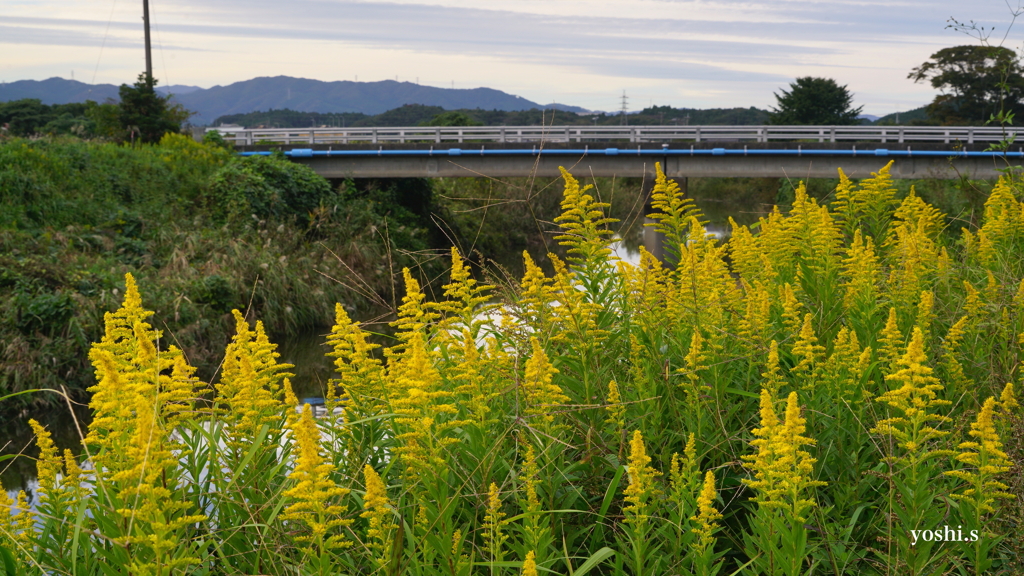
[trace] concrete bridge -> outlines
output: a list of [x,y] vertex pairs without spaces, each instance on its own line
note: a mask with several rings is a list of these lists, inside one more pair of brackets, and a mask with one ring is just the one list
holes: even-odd
[[216,129],[244,155],[268,154],[279,149],[296,162],[305,163],[327,178],[512,176],[557,176],[560,165],[580,176],[650,176],[655,162],[660,162],[669,177],[746,177],[835,178],[840,167],[852,178],[864,178],[894,159],[893,177],[915,179],[996,178],[1001,168],[1022,163],[1024,148],[1012,144],[1006,152],[986,151],[989,145],[1016,138],[1016,130],[991,127],[838,126],[533,126],[529,127],[456,127],[330,128],[247,130]]

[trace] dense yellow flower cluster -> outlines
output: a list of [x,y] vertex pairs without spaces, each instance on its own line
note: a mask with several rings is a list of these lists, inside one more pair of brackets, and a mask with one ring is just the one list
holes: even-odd
[[301,543],[311,554],[351,546],[352,542],[339,533],[339,529],[351,524],[353,519],[343,518],[348,508],[337,501],[348,494],[349,490],[336,485],[328,476],[335,466],[328,462],[321,453],[321,436],[308,405],[304,405],[302,414],[293,430],[298,452],[294,470],[288,476],[295,484],[282,494],[291,503],[284,509],[282,520],[298,522],[305,526],[305,531],[294,536],[294,541]]
[[956,455],[955,460],[970,466],[973,470],[955,470],[944,473],[967,482],[967,486],[961,493],[953,494],[953,498],[968,502],[982,513],[995,512],[993,505],[998,498],[1014,498],[1015,496],[1007,492],[1008,488],[1006,484],[995,479],[995,477],[1008,471],[1013,466],[1008,456],[1003,450],[1003,446],[995,427],[994,418],[998,400],[990,396],[984,403],[969,433],[976,440],[959,443],[960,453]]
[[555,419],[553,412],[557,411],[559,406],[570,400],[558,385],[552,382],[552,376],[559,372],[551,364],[546,353],[536,338],[531,338],[532,354],[526,364],[525,373],[521,386],[526,414],[537,418],[541,422],[552,424]]
[[887,380],[900,384],[898,388],[892,389],[878,396],[877,400],[902,413],[903,415],[880,419],[871,432],[886,435],[891,435],[912,458],[926,458],[940,453],[928,450],[928,442],[946,436],[949,432],[936,429],[931,423],[945,423],[949,418],[933,412],[936,408],[949,405],[949,401],[936,397],[944,386],[932,375],[933,371],[927,364],[927,358],[924,351],[923,332],[916,326],[905,354],[897,363],[901,368],[896,373],[885,376]]
[[697,513],[691,518],[697,525],[692,530],[698,539],[695,546],[698,550],[705,550],[713,547],[715,542],[714,534],[718,527],[717,521],[724,518],[714,506],[717,495],[715,484],[715,477],[713,472],[709,470],[706,474],[697,502]]
[[635,430],[630,445],[629,464],[628,469],[629,483],[625,491],[625,499],[628,504],[623,510],[627,523],[635,525],[647,524],[649,518],[654,498],[659,492],[655,484],[655,479],[662,474],[650,466],[651,459],[647,454],[642,434],[639,430]]
[[393,533],[395,526],[393,519],[393,507],[387,495],[386,487],[382,479],[370,465],[366,465],[363,470],[365,483],[364,510],[359,516],[368,520],[368,527],[366,532],[367,546],[371,548],[378,568],[384,568],[390,561],[390,555],[393,544]]
[[780,509],[794,522],[806,522],[805,514],[815,505],[815,500],[807,495],[808,490],[826,484],[812,479],[813,465],[817,460],[801,447],[814,444],[814,440],[803,435],[805,431],[805,419],[801,416],[797,393],[791,392],[787,400],[784,420],[780,421],[775,410],[775,400],[767,390],[761,390],[761,427],[753,430],[756,439],[750,442],[757,450],[756,455],[744,456],[754,474],[755,479],[744,479],[743,483],[758,492],[752,499],[765,508]]
[[606,263],[612,252],[607,246],[607,237],[612,235],[612,231],[603,226],[618,220],[603,217],[603,211],[609,204],[595,201],[593,197],[586,192],[593,187],[588,185],[580,189],[579,183],[568,171],[560,167],[561,174],[565,181],[564,196],[561,206],[562,214],[554,219],[566,233],[555,237],[564,246],[568,246],[569,260],[574,263],[579,263],[587,266]]

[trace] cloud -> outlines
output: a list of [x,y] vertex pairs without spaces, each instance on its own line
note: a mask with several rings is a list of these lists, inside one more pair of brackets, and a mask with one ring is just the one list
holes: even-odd
[[[990,25],[1005,25],[1004,6],[971,6],[969,15],[959,0],[934,0],[925,7],[918,1],[900,0],[295,0],[285,3],[275,0],[167,0],[152,8],[157,43],[175,59],[167,63],[176,81],[192,84],[226,83],[258,75],[301,75],[327,80],[345,78],[379,79],[399,72],[407,78],[460,78],[460,84],[488,85],[543,102],[560,94],[610,94],[631,87],[676,105],[688,105],[699,87],[703,100],[738,105],[767,105],[772,92],[796,76],[832,76],[867,100],[881,103],[910,98],[916,105],[930,100],[931,88],[907,82],[905,74],[939,48],[973,41],[945,29],[949,16],[971,16]],[[102,58],[128,61],[141,42],[138,7],[90,0],[38,0],[4,5],[2,43],[96,47],[105,41],[113,49]],[[69,66],[56,60],[48,68],[8,51],[0,72],[36,66],[40,77]],[[188,52],[218,51],[217,59],[188,56]]]

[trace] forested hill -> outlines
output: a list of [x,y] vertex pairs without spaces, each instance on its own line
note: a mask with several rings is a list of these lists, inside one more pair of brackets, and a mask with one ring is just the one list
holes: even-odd
[[450,125],[452,119],[461,116],[463,125],[512,126],[542,125],[619,125],[625,123],[632,125],[761,125],[766,123],[768,112],[755,108],[711,109],[706,110],[673,108],[668,106],[656,106],[625,116],[605,113],[581,114],[559,110],[539,110],[509,111],[464,108],[446,111],[444,107],[409,104],[375,115],[352,113],[325,114],[282,109],[221,116],[212,125],[231,124],[248,127],[287,128],[318,126],[383,126]]

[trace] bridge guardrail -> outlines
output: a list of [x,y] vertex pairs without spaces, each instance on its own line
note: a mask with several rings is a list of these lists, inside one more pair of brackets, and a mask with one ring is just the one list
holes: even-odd
[[358,144],[415,143],[434,144],[474,142],[486,142],[507,144],[536,143],[568,144],[593,142],[626,141],[635,144],[651,143],[728,141],[765,143],[773,141],[815,141],[819,143],[832,143],[856,141],[899,144],[927,142],[949,144],[959,142],[970,144],[1000,141],[1008,137],[1016,137],[1018,130],[995,127],[869,126],[498,126],[494,127],[397,127],[252,129],[210,128],[206,130],[220,132],[224,139],[237,145],[284,144]]

